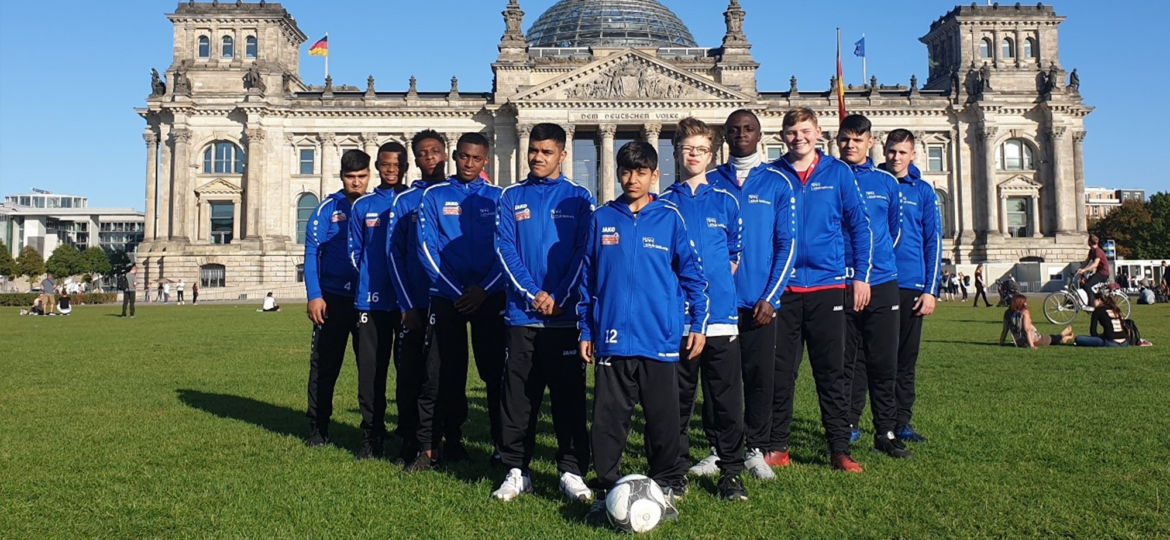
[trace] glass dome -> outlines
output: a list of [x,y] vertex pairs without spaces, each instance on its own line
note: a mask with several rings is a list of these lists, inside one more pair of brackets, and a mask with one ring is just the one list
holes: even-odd
[[648,48],[673,47],[697,47],[692,34],[675,14],[655,0],[560,0],[541,15],[528,31],[526,39],[530,47],[597,47],[616,48],[625,47]]

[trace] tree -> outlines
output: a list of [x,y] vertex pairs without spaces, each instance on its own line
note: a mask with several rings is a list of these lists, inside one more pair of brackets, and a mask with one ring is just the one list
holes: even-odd
[[0,242],[0,275],[10,280],[16,276],[16,262],[5,243]]
[[1170,242],[1165,241],[1170,235],[1170,193],[1156,193],[1146,202],[1133,200],[1127,201],[1100,220],[1090,224],[1090,231],[1102,240],[1115,240],[1117,256],[1132,259],[1155,259],[1170,258]]
[[84,263],[80,252],[73,246],[69,244],[62,244],[56,248],[45,263],[45,268],[55,276],[63,278],[69,276],[80,274],[85,272]]
[[109,261],[111,265],[111,273],[115,275],[128,272],[133,261],[125,251],[121,250],[111,250],[108,254]]
[[95,246],[91,246],[81,253],[81,257],[85,273],[92,279],[94,275],[109,275],[112,270],[112,265],[109,257],[103,249]]
[[45,267],[44,260],[40,252],[31,246],[27,246],[21,250],[16,259],[16,276],[27,276],[30,281],[45,273]]
[[1151,224],[1149,237],[1150,241],[1149,248],[1146,258],[1153,259],[1163,259],[1170,258],[1170,233],[1170,193],[1163,192],[1152,195],[1146,204],[1151,216]]

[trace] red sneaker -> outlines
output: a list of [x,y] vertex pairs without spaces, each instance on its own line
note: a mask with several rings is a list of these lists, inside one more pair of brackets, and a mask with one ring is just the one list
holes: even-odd
[[775,450],[777,451],[771,451],[765,454],[764,459],[766,465],[773,467],[785,467],[790,465],[790,456],[788,450],[781,451]]
[[861,473],[865,470],[848,454],[843,453],[841,454],[834,454],[831,458],[832,467],[837,470],[854,473]]

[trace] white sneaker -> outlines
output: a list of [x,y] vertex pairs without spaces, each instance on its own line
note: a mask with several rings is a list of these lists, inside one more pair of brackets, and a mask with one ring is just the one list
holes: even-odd
[[774,471],[765,463],[764,454],[759,448],[753,448],[747,452],[744,466],[752,475],[761,480],[771,480],[776,478]]
[[509,501],[523,493],[532,493],[532,484],[530,476],[524,473],[518,468],[511,468],[498,489],[491,493],[491,497],[498,500],[505,501]]
[[713,448],[712,453],[691,467],[688,471],[690,475],[703,477],[704,476],[715,476],[719,474],[720,470],[718,466],[719,459]]
[[564,472],[560,478],[560,488],[567,498],[580,502],[587,502],[591,501],[593,497],[593,493],[591,489],[587,487],[582,477],[576,474],[568,472]]

